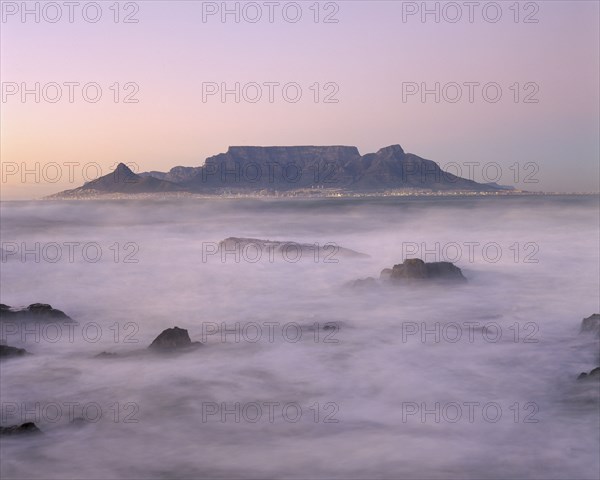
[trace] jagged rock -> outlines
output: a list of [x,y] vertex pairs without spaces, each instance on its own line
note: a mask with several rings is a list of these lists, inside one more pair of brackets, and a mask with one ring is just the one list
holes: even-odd
[[32,422],[28,422],[20,425],[7,426],[5,427],[0,426],[0,436],[7,436],[29,434],[37,434],[42,433],[36,425]]
[[392,283],[418,281],[426,280],[430,281],[466,282],[466,278],[463,275],[461,269],[450,262],[440,262],[426,263],[420,259],[406,259],[402,264],[394,265],[390,273],[389,269],[385,269],[380,273],[380,278]]
[[600,380],[600,367],[597,367],[592,370],[588,373],[583,372],[579,375],[577,379],[580,380]]
[[600,314],[596,313],[582,320],[580,332],[583,333],[594,333],[600,337]]
[[4,304],[0,304],[0,321],[20,321],[24,320],[53,322],[60,321],[72,323],[77,323],[62,311],[54,308],[50,304],[34,303],[25,308],[17,309]]
[[24,349],[10,346],[4,344],[0,344],[0,358],[5,358],[16,357],[23,356],[31,354]]
[[187,330],[176,327],[165,329],[152,343],[149,347],[150,349],[164,351],[179,350],[199,344],[196,342],[192,343]]

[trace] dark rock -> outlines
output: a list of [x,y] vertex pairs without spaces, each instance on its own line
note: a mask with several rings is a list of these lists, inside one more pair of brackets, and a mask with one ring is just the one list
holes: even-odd
[[380,277],[383,280],[387,280],[391,282],[400,282],[421,281],[425,280],[430,281],[466,282],[466,278],[463,275],[461,269],[449,262],[440,262],[426,263],[420,259],[407,259],[401,264],[395,265],[391,270],[385,269],[381,272]]
[[392,269],[388,268],[384,269],[383,269],[380,274],[380,279],[384,280],[388,280],[391,277],[392,273]]
[[10,346],[2,344],[0,344],[0,358],[20,357],[22,356],[31,354],[24,349]]
[[379,287],[379,283],[373,277],[369,277],[364,279],[359,279],[352,281],[348,282],[347,286],[351,287],[352,288],[368,288]]
[[181,329],[177,327],[173,327],[165,330],[155,339],[149,347],[150,349],[167,351],[185,348],[189,347],[193,345],[186,329]]
[[117,357],[117,354],[115,353],[103,351],[104,352],[98,353],[100,354],[95,355],[95,358],[113,358]]
[[28,422],[20,425],[16,425],[3,427],[0,426],[0,436],[7,436],[29,434],[38,434],[42,431],[32,422]]
[[583,372],[579,375],[577,379],[580,380],[600,380],[600,367],[597,367],[592,370],[588,373]]
[[50,304],[34,303],[25,308],[17,309],[11,307],[3,304],[0,305],[0,321],[21,321],[26,320],[51,322],[62,321],[72,323],[77,323],[62,311],[54,308]]
[[600,337],[600,314],[596,313],[582,320],[581,328],[580,333],[594,333]]

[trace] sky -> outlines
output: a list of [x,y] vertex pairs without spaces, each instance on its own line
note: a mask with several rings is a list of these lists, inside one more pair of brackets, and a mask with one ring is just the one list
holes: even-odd
[[110,172],[121,161],[136,171],[167,170],[177,165],[196,166],[233,145],[354,145],[363,155],[396,143],[406,151],[436,161],[451,172],[478,181],[494,181],[531,191],[596,192],[600,190],[599,1],[485,2],[361,2],[202,2],[198,1],[80,2],[3,2],[0,39],[0,72],[2,84],[0,161],[2,169],[0,200],[30,199],[79,186],[85,181]]

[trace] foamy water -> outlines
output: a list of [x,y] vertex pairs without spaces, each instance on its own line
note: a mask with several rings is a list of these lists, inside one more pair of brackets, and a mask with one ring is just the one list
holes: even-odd
[[[222,200],[130,202],[41,202],[1,203],[3,248],[40,249],[40,256],[15,254],[3,259],[1,303],[17,307],[40,301],[61,309],[80,323],[76,327],[34,332],[3,333],[8,344],[23,347],[35,355],[1,362],[2,425],[34,420],[45,435],[1,439],[0,472],[3,478],[407,478],[599,478],[599,384],[576,382],[577,375],[599,365],[598,344],[593,336],[579,334],[581,319],[599,311],[598,197],[503,197],[499,198],[403,198],[319,200]],[[454,259],[470,282],[454,287],[346,288],[346,281],[374,276],[410,254],[429,261]],[[296,262],[278,256],[255,261],[248,251],[222,258],[213,251],[219,241],[232,236],[338,245],[371,255],[367,258],[305,257]],[[206,345],[181,355],[152,355],[142,352],[163,329],[175,326],[188,329],[192,340]],[[94,358],[103,351],[119,354],[108,358]],[[71,417],[85,417],[85,421],[70,425]]]

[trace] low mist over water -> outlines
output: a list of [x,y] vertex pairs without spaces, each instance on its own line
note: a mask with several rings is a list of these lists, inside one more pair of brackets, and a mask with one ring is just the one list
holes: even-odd
[[[33,421],[44,434],[29,437],[5,436],[0,441],[0,476],[19,479],[132,478],[345,478],[594,479],[600,474],[599,383],[576,380],[578,375],[599,366],[598,336],[580,333],[581,320],[599,311],[599,205],[597,196],[508,196],[495,198],[435,197],[392,198],[9,202],[0,204],[2,223],[1,303],[15,308],[43,302],[63,311],[78,323],[2,324],[2,341],[32,353],[0,363],[1,426]],[[353,288],[348,283],[373,276],[409,258],[453,262],[469,281],[454,285],[374,283]],[[187,330],[196,347],[177,353],[154,353],[146,349],[163,330],[176,326]],[[297,242],[308,246],[270,250],[255,243],[247,248],[225,249],[218,243],[230,237]]]

